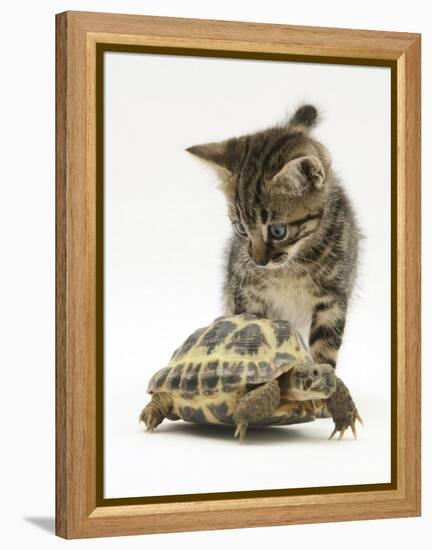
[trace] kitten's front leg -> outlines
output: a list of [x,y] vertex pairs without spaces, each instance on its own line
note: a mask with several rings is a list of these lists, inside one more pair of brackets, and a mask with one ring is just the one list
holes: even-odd
[[256,292],[252,285],[244,286],[241,283],[241,279],[231,281],[231,285],[225,287],[225,315],[235,315],[245,313],[252,313],[266,316],[266,305],[263,299]]
[[232,241],[226,269],[223,291],[224,307],[226,315],[235,315],[245,313],[252,313],[266,316],[266,304],[259,291],[256,284],[256,276],[251,270],[250,266],[245,266],[245,262],[244,258],[247,253],[247,249],[243,251],[235,240]]
[[331,364],[334,368],[336,366],[338,351],[341,345],[344,331],[347,305],[345,301],[338,297],[328,296],[314,306],[309,337],[309,346],[313,357],[316,362]]

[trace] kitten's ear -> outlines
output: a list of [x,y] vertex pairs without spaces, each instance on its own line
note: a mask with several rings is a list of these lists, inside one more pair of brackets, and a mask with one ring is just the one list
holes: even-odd
[[289,121],[289,125],[294,126],[301,126],[308,129],[315,127],[317,123],[318,117],[318,112],[315,106],[311,105],[303,105],[297,109]]
[[271,185],[277,187],[287,195],[293,198],[300,197],[313,190],[320,190],[323,188],[325,179],[325,171],[322,163],[316,156],[304,156],[288,162],[283,167],[270,181]]
[[225,141],[200,144],[187,148],[186,151],[203,160],[223,169],[231,175],[234,171],[235,163],[237,158],[238,150],[238,140],[234,139],[230,139]]

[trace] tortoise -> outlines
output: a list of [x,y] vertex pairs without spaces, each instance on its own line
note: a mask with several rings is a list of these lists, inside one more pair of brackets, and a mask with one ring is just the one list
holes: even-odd
[[217,317],[210,325],[195,330],[173,354],[167,366],[156,372],[149,381],[147,391],[153,397],[141,412],[139,419],[151,433],[165,418],[205,424],[236,425],[235,435],[244,440],[248,426],[286,425],[313,421],[317,418],[333,418],[335,425],[329,440],[339,431],[339,439],[343,438],[346,429],[350,427],[356,439],[355,420],[362,421],[348,389],[336,375],[332,365],[315,363],[301,335],[291,323],[285,320],[272,320],[259,315],[247,313],[238,315]]

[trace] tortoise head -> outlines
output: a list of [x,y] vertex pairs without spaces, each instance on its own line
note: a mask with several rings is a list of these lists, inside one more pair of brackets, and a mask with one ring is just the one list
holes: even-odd
[[284,396],[288,399],[300,401],[314,399],[326,399],[336,390],[336,375],[333,367],[327,364],[310,363],[298,365],[292,368],[287,374]]

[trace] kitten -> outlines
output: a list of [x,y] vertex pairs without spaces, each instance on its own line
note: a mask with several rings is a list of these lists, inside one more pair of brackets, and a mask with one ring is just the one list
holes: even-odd
[[350,201],[332,169],[330,155],[326,148],[310,135],[310,129],[316,125],[317,109],[310,105],[304,105],[298,109],[287,123],[261,131],[215,143],[209,143],[190,147],[187,151],[208,162],[217,169],[222,189],[227,199],[229,216],[233,226],[233,235],[228,245],[224,291],[226,314],[255,313],[275,319],[285,319],[294,323],[308,341],[315,361],[336,366],[337,354],[342,342],[348,303],[356,275],[360,233]]

